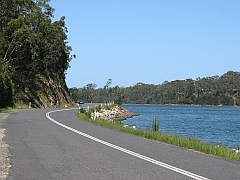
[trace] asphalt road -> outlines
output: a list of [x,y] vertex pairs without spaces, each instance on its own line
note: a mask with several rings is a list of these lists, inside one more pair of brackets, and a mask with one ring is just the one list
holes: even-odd
[[239,162],[205,154],[146,139],[132,135],[105,128],[82,121],[76,118],[77,109],[69,109],[65,110],[55,109],[34,109],[30,110],[23,110],[12,113],[2,125],[6,129],[4,141],[9,145],[9,150],[12,155],[11,162],[12,166],[7,180],[48,180],[52,179],[57,180],[92,180],[96,179],[100,180],[125,179],[123,180],[152,179],[160,179],[164,180],[173,179],[185,180],[192,179],[200,179],[233,180],[240,179],[240,164]]

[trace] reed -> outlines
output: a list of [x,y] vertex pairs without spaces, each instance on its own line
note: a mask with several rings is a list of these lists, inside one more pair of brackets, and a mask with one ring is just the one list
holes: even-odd
[[157,121],[157,118],[154,116],[152,124],[152,130],[156,132],[157,131],[159,131],[160,124],[160,120],[159,117]]

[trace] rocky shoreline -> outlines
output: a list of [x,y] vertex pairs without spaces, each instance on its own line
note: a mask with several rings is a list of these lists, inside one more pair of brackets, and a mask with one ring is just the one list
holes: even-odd
[[120,106],[117,106],[115,107],[110,110],[105,109],[101,109],[101,111],[99,112],[95,112],[91,114],[92,119],[103,118],[101,119],[111,120],[115,122],[116,121],[120,121],[128,119],[126,118],[131,118],[135,116],[139,116],[139,114],[137,114],[125,109]]

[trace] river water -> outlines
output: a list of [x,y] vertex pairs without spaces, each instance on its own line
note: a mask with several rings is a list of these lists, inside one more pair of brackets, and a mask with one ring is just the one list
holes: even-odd
[[238,145],[240,145],[240,109],[239,107],[197,106],[181,106],[159,105],[145,105],[125,104],[121,107],[141,115],[123,121],[123,123],[132,126],[136,126],[136,128],[144,130],[152,130],[152,122],[155,117],[160,119],[160,126],[159,131],[166,133],[178,135],[184,137],[192,137],[200,140],[205,142],[209,144],[220,144],[228,147],[237,149]]

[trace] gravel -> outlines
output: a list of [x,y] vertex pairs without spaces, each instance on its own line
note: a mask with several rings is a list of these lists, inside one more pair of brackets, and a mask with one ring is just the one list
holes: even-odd
[[5,129],[2,128],[2,122],[4,122],[9,115],[9,113],[0,113],[0,178],[1,180],[5,180],[7,177],[8,176],[11,165],[10,162],[11,155],[8,150],[8,144],[7,144],[3,141],[4,135],[5,137],[4,131],[5,133]]

